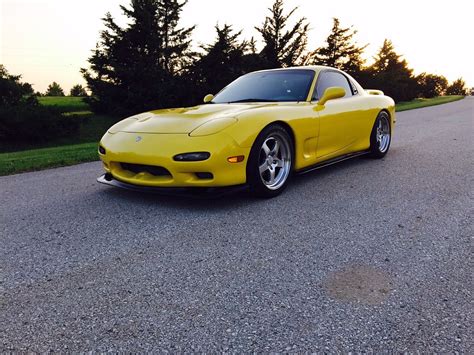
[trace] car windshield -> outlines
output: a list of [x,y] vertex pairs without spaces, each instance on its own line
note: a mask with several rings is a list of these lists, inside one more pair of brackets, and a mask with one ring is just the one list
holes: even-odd
[[230,84],[219,93],[212,101],[212,103],[231,103],[254,102],[285,102],[304,101],[307,99],[314,76],[314,71],[310,70],[296,70],[282,70],[266,71],[251,73],[241,77]]

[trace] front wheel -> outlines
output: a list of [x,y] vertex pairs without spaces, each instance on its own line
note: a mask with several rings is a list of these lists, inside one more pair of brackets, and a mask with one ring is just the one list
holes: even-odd
[[389,114],[383,110],[378,116],[375,122],[372,132],[370,141],[371,143],[370,149],[370,153],[371,157],[379,159],[384,157],[388,152],[390,148],[391,142],[391,123]]
[[271,198],[281,194],[287,185],[293,168],[293,146],[291,138],[285,129],[278,125],[272,125],[263,130],[256,140],[252,148],[247,168],[247,178],[251,191],[255,196],[267,198]]

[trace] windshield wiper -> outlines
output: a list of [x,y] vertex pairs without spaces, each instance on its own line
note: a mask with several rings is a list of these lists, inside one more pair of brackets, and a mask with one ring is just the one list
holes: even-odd
[[249,99],[245,99],[233,101],[228,102],[228,104],[237,103],[245,103],[262,102],[278,102],[278,100],[265,99],[247,98]]

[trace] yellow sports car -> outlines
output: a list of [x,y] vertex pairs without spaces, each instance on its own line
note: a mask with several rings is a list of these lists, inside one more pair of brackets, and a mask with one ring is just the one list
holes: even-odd
[[395,123],[395,102],[378,90],[364,90],[352,77],[337,69],[317,66],[258,71],[245,75],[230,84],[215,96],[211,95],[206,96],[203,105],[189,108],[166,109],[144,113],[125,119],[109,129],[100,142],[99,153],[106,172],[98,181],[106,184],[124,188],[165,192],[188,187],[200,192],[225,187],[249,187],[253,194],[263,197],[273,197],[281,193],[287,185],[292,173],[301,173],[367,153],[375,158],[383,158],[388,152]]

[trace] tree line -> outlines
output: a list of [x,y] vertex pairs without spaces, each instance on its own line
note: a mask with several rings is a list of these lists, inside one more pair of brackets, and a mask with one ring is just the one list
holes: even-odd
[[242,32],[227,24],[215,26],[216,36],[212,43],[199,46],[199,51],[193,50],[191,36],[195,27],[183,28],[178,23],[187,0],[132,0],[129,7],[121,6],[121,10],[129,20],[129,26],[120,27],[109,12],[103,19],[106,29],[101,32],[99,41],[88,61],[91,67],[80,69],[92,94],[88,101],[96,112],[125,114],[152,109],[199,104],[206,93],[216,93],[231,81],[244,74],[255,70],[305,65],[326,65],[344,70],[356,78],[364,87],[380,89],[397,101],[407,101],[419,97],[428,98],[445,94],[466,95],[465,83],[460,78],[450,85],[444,76],[425,73],[415,76],[406,59],[396,52],[392,42],[386,39],[375,56],[373,63],[369,66],[362,57],[367,45],[359,46],[355,40],[357,32],[354,28],[342,26],[338,18],[334,18],[332,29],[323,46],[308,52],[308,37],[309,23],[306,18],[299,18],[290,25],[290,20],[295,16],[296,8],[285,12],[284,0],[276,0],[261,24],[254,29],[263,43],[263,48],[258,51],[256,38],[240,40]]
[[[37,96],[51,96],[58,97],[65,96],[65,93],[62,87],[57,82],[53,81],[47,88],[47,89],[44,94],[37,92],[34,94]],[[74,97],[87,97],[88,95],[86,89],[83,85],[79,84],[75,84],[71,89],[69,93],[69,96]]]
[[31,144],[47,142],[51,139],[76,135],[79,130],[81,123],[80,117],[71,116],[66,118],[60,109],[53,107],[46,107],[39,104],[37,96],[34,92],[31,84],[22,82],[20,75],[11,75],[4,66],[0,64],[0,149],[2,149],[7,145],[12,147],[24,144]]
[[[120,6],[130,25],[121,28],[108,12],[103,19],[105,29],[101,33],[97,45],[88,61],[90,67],[81,69],[90,93],[86,99],[95,112],[111,114],[120,116],[153,109],[201,104],[203,95],[210,93],[215,94],[229,83],[243,74],[257,70],[305,65],[325,65],[338,68],[351,74],[366,88],[380,89],[397,101],[407,101],[419,97],[429,98],[445,94],[452,95],[467,95],[464,80],[458,79],[450,85],[444,76],[425,73],[415,76],[406,59],[396,52],[392,42],[386,38],[369,66],[363,58],[367,45],[359,45],[355,40],[358,31],[351,27],[343,26],[337,18],[333,18],[333,26],[323,45],[313,50],[309,50],[308,37],[309,23],[305,17],[294,19],[297,8],[285,11],[284,0],[276,0],[261,23],[255,27],[255,33],[264,45],[258,50],[256,38],[242,39],[242,30],[237,30],[228,24],[215,27],[215,38],[212,43],[200,45],[196,51],[191,39],[195,27],[184,28],[179,26],[180,16],[188,0],[132,0],[129,6]],[[40,93],[34,93],[31,84],[21,82],[21,76],[10,75],[4,67],[0,65],[0,106],[32,104]],[[50,96],[64,96],[64,91],[57,82],[53,82],[43,95]],[[86,88],[78,84],[71,89],[70,96],[87,96]]]

